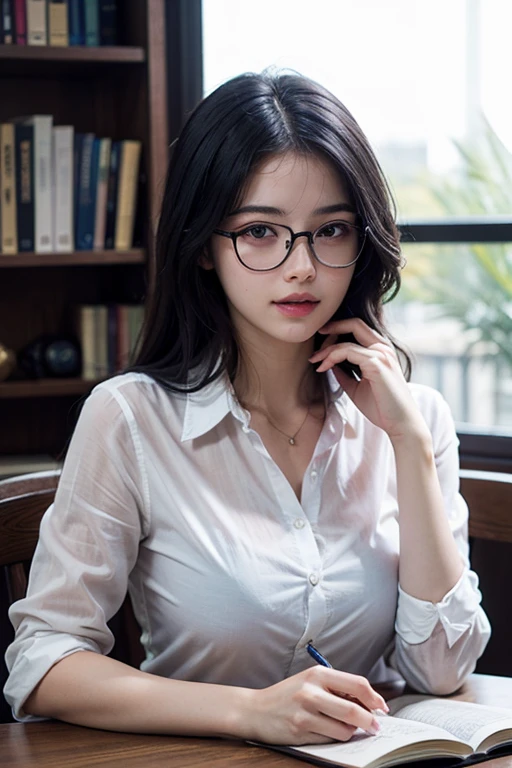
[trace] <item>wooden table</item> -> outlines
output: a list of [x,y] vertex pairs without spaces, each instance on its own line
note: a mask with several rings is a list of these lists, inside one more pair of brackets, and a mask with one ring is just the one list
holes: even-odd
[[[0,725],[0,765],[4,768],[94,768],[151,768],[155,767],[178,768],[227,768],[298,768],[312,764],[272,751],[238,742],[221,740],[126,734],[90,729],[53,721],[26,724],[17,723]],[[512,707],[512,679],[474,674],[455,698],[490,705]],[[494,768],[512,768],[512,756],[487,761],[484,765]]]

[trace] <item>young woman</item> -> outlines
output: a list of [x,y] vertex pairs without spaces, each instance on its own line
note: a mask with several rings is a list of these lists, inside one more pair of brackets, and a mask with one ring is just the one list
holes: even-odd
[[[17,635],[6,656],[11,675],[4,691],[18,718],[51,717],[105,729],[235,737],[294,744],[348,739],[358,726],[372,733],[379,727],[371,711],[387,707],[372,685],[395,671],[420,691],[443,693],[455,690],[472,670],[490,635],[475,576],[467,564],[466,507],[458,492],[457,438],[447,405],[435,390],[407,383],[382,318],[382,301],[399,288],[400,248],[386,184],[366,139],[348,111],[324,88],[296,74],[248,74],[226,83],[197,106],[173,151],[158,230],[156,280],[141,349],[133,369],[96,387],[86,402],[69,449],[55,501],[44,517],[27,596],[10,610]],[[147,657],[139,671],[106,657],[114,642],[107,625],[129,589]],[[317,665],[306,649],[310,642],[331,661],[332,669]]]

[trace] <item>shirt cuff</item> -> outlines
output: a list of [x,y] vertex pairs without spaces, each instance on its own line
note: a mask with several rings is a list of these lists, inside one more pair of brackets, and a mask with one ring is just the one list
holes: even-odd
[[439,620],[442,624],[446,635],[449,649],[453,646],[465,631],[471,627],[481,601],[481,594],[478,588],[478,576],[472,571],[466,568],[459,580],[440,602],[434,603],[413,597],[398,587],[398,604],[395,628],[398,635],[406,642],[412,645],[425,642],[431,635]]

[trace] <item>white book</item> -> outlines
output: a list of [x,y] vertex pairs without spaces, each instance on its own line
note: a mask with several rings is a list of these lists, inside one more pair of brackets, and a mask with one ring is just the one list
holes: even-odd
[[111,138],[102,138],[100,141],[99,160],[98,177],[96,195],[95,226],[93,246],[93,250],[104,250],[105,246],[108,180],[110,164]]
[[416,760],[435,758],[451,759],[453,765],[467,766],[485,757],[499,756],[501,748],[509,754],[512,750],[512,709],[508,709],[422,695],[406,695],[390,701],[390,716],[377,716],[381,729],[375,737],[358,729],[348,741],[291,747],[272,746],[272,748],[306,759],[310,756],[317,763],[328,766],[343,766],[347,768],[384,768],[401,764],[410,765]]
[[35,252],[42,253],[52,253],[53,238],[52,233],[52,133],[53,115],[34,115],[24,120],[25,124],[31,124],[34,129],[34,188],[35,210]]
[[27,45],[47,45],[47,23],[46,0],[26,0]]
[[52,128],[52,202],[53,216],[52,243],[53,251],[57,253],[70,253],[74,250],[73,233],[73,152],[74,130],[73,126],[58,126]]
[[80,305],[78,309],[78,335],[81,347],[82,361],[82,378],[85,380],[96,380],[96,347],[95,343],[96,339],[95,320],[95,305]]
[[136,202],[141,150],[141,142],[137,140],[123,140],[121,146],[121,156],[119,170],[119,179],[117,197],[115,233],[115,249],[120,251],[131,249],[133,240],[134,222],[136,210]]

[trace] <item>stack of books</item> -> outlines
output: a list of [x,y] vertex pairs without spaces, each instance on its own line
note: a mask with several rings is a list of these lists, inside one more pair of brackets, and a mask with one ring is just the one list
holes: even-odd
[[30,45],[41,46],[110,46],[118,44],[117,0],[0,0],[0,44]]
[[110,138],[100,138],[91,133],[75,133],[73,126],[54,126],[52,115],[36,115],[0,124],[0,253],[14,256],[20,252],[53,253],[110,249],[127,250],[133,246],[141,150],[141,142],[137,140],[114,141]]
[[108,305],[81,305],[77,307],[77,335],[80,343],[82,355],[82,378],[88,380],[95,380],[103,378],[122,370],[128,365],[137,343],[144,316],[144,309],[143,305],[112,304]]

